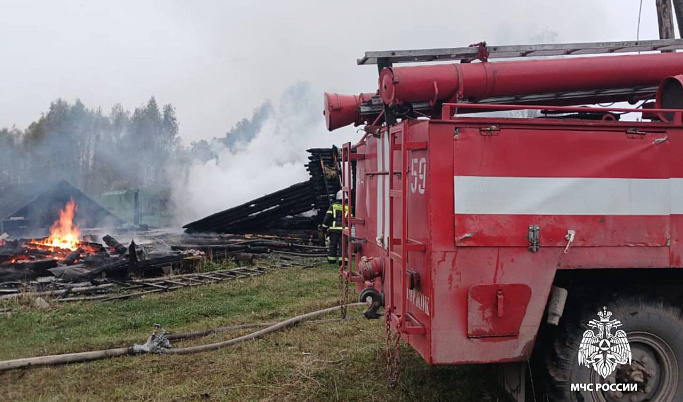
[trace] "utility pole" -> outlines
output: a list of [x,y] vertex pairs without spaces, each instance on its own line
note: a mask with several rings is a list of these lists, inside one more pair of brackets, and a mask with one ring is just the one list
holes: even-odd
[[679,36],[683,37],[683,0],[673,0],[673,6],[677,24],[679,33]]
[[[675,39],[673,24],[673,17],[671,4],[671,0],[656,0],[656,4],[658,19],[659,33],[660,39]],[[681,3],[681,0],[678,0],[677,3]]]

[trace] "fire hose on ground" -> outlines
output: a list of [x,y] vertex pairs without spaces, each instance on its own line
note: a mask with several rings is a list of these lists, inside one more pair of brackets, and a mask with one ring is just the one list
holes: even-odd
[[[156,328],[145,344],[118,348],[94,351],[34,357],[0,361],[0,371],[38,366],[47,366],[99,360],[114,357],[147,353],[170,354],[184,355],[214,350],[234,345],[245,341],[257,339],[265,335],[296,326],[300,323],[338,310],[342,306],[336,306],[292,317],[284,321],[275,323],[247,324],[172,335],[168,335],[155,324]],[[170,347],[169,339],[181,339],[205,336],[213,333],[236,329],[261,326],[269,325],[267,327],[249,334],[223,341],[204,345],[174,349]],[[354,306],[365,305],[365,303],[354,303],[347,306]],[[321,322],[328,322],[331,320],[321,320]]]

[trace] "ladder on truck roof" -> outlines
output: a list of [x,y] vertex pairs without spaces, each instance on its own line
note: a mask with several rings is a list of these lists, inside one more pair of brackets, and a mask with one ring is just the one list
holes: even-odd
[[573,56],[595,54],[609,54],[639,52],[674,51],[678,49],[683,49],[683,39],[666,39],[662,40],[629,41],[586,43],[547,44],[525,45],[486,46],[486,41],[466,47],[405,50],[369,51],[361,58],[356,60],[358,65],[389,65],[397,63],[415,63],[419,62],[458,61],[467,62],[479,59],[484,62],[490,58],[510,58],[560,56]]

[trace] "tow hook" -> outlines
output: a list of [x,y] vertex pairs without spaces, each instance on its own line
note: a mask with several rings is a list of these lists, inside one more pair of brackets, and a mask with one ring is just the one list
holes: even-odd
[[373,287],[366,288],[360,293],[359,300],[361,302],[367,303],[369,306],[362,314],[368,319],[377,319],[381,316],[378,312],[379,308],[383,306],[383,296],[378,290]]

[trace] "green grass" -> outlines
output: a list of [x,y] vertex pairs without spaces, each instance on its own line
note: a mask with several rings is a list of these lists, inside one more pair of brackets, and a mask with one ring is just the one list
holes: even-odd
[[[490,401],[503,400],[497,388],[494,368],[484,366],[430,367],[406,344],[401,347],[401,371],[398,387],[388,389],[385,382],[384,325],[382,320],[358,320],[303,325],[253,341],[211,352],[182,356],[146,355],[51,367],[44,367],[0,373],[0,396],[13,400],[190,400],[210,398],[216,400],[296,400],[325,401],[329,400],[390,401]],[[155,322],[172,332],[182,332],[243,323],[279,320],[338,304],[337,271],[327,268],[279,270],[257,278],[181,290],[166,294],[153,294],[140,299],[115,302],[66,304],[46,311],[10,303],[0,306],[13,308],[11,312],[0,314],[0,360],[108,348],[144,342]],[[216,334],[200,339],[175,342],[176,347],[214,342],[245,333],[246,331]],[[351,315],[360,315],[362,308],[349,310]]]
[[195,266],[193,272],[198,273],[206,273],[214,271],[236,268],[237,264],[231,259],[220,262],[215,261],[209,258],[202,258],[201,262]]

